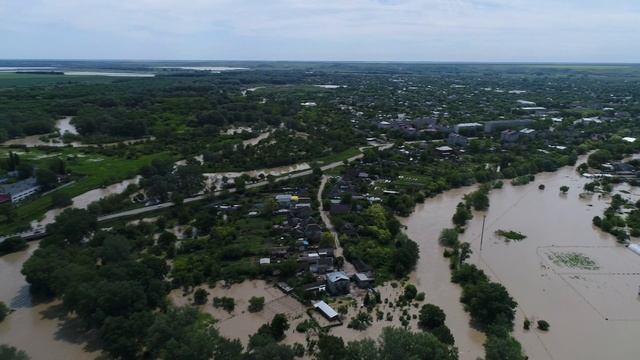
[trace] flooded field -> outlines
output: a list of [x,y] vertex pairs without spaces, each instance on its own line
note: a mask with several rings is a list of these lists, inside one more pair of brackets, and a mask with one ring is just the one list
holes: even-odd
[[[219,282],[215,288],[201,287],[209,293],[207,304],[197,307],[202,311],[207,313],[217,320],[216,326],[222,335],[229,338],[238,338],[246,347],[250,335],[254,334],[260,326],[271,321],[276,314],[281,313],[286,314],[292,326],[287,333],[287,340],[293,342],[297,341],[304,343],[304,335],[295,333],[295,324],[309,317],[305,313],[306,307],[290,296],[286,295],[271,284],[261,280],[251,280],[225,287]],[[180,288],[170,292],[169,298],[174,304],[180,306],[193,304],[193,293],[185,296]],[[224,297],[232,297],[235,301],[235,309],[230,313],[220,308],[215,308],[212,304],[213,297]],[[249,312],[247,308],[249,304],[248,300],[253,296],[265,298],[265,305],[262,311],[254,313]]]
[[[47,135],[41,134],[39,135],[34,135],[8,140],[1,145],[23,145],[28,147],[45,146],[60,147],[70,145],[74,147],[82,146],[82,144],[78,142],[69,143],[64,143],[58,138],[50,138],[46,141],[40,140]],[[76,127],[71,123],[72,117],[66,117],[56,121],[55,126],[60,135],[64,135],[65,133],[78,134]]]
[[[492,279],[503,284],[519,304],[516,317],[515,334],[531,359],[627,359],[636,358],[640,352],[640,345],[635,339],[640,332],[640,300],[638,296],[640,281],[640,258],[625,247],[617,244],[614,238],[593,227],[591,221],[594,216],[601,215],[609,202],[597,196],[580,197],[583,186],[588,180],[580,177],[572,167],[566,167],[557,172],[537,175],[535,181],[525,186],[515,187],[505,184],[503,189],[493,190],[490,196],[490,209],[485,213],[477,213],[460,240],[471,243],[474,252],[470,260],[486,271]],[[428,200],[425,204],[418,207],[413,215],[404,221],[409,235],[420,244],[421,258],[415,276],[419,290],[427,293],[427,301],[440,305],[447,314],[447,323],[454,335],[461,352],[461,359],[474,359],[482,354],[483,335],[469,328],[468,318],[459,302],[460,289],[449,281],[448,261],[442,259],[442,249],[436,241],[440,230],[451,225],[451,217],[461,197],[472,189],[457,189]],[[547,320],[552,326],[547,333],[536,330],[524,331],[522,326],[525,316],[531,320]],[[527,236],[523,241],[508,242],[494,234],[498,230],[515,230]],[[486,215],[483,247],[480,252],[480,239],[483,215]],[[562,195],[558,189],[564,185],[571,187],[567,195]],[[547,190],[538,190],[538,184],[544,184]]]
[[37,248],[38,242],[31,242],[27,250],[0,257],[0,301],[4,302],[14,310],[0,325],[0,343],[14,346],[25,351],[32,359],[73,360],[95,359],[101,355],[96,346],[88,339],[84,330],[79,328],[73,319],[68,320],[64,315],[59,301],[43,303],[34,303],[29,292],[29,287],[24,277],[20,272],[24,263]]
[[296,164],[277,167],[265,169],[253,170],[242,172],[230,172],[208,173],[204,173],[206,184],[209,189],[215,184],[216,189],[221,189],[224,184],[226,178],[232,184],[234,179],[245,174],[252,178],[266,177],[270,175],[277,176],[294,172],[302,171],[310,169],[312,167],[307,163],[299,163],[301,164]]
[[79,133],[76,128],[70,121],[74,118],[69,116],[56,121],[55,126],[57,133],[33,135],[8,140],[1,144],[4,145],[23,145],[27,147],[36,147],[40,146],[61,147],[70,146],[77,147],[117,146],[121,144],[130,145],[147,141],[151,141],[155,140],[155,137],[149,136],[141,138],[125,140],[111,143],[99,144],[101,145],[83,143],[78,141],[68,142],[64,142],[57,135],[71,134],[78,135]]

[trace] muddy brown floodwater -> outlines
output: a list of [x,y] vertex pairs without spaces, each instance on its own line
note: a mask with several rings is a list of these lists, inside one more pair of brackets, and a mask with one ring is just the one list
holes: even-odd
[[40,303],[34,303],[29,292],[29,286],[24,277],[20,272],[24,263],[38,247],[38,242],[31,242],[27,250],[0,257],[0,300],[15,310],[0,325],[0,344],[7,344],[23,350],[34,360],[42,359],[61,360],[76,360],[94,359],[100,356],[100,352],[93,346],[88,345],[84,333],[73,320],[67,321],[59,301]]
[[[530,359],[634,359],[640,356],[640,343],[636,340],[640,332],[640,299],[637,292],[640,282],[640,257],[616,242],[614,238],[592,226],[592,218],[597,215],[601,216],[609,201],[596,195],[579,197],[584,185],[589,180],[579,176],[573,167],[566,167],[554,173],[538,174],[534,182],[524,186],[515,187],[506,183],[503,189],[493,190],[490,195],[490,209],[485,213],[477,213],[460,240],[470,242],[474,253],[469,261],[486,271],[492,280],[502,283],[518,303],[514,334],[522,344]],[[414,276],[420,291],[426,291],[427,300],[443,308],[447,315],[447,325],[451,328],[463,359],[474,359],[483,354],[484,335],[470,328],[469,319],[459,302],[461,291],[457,285],[451,284],[448,263],[442,256],[443,249],[437,242],[439,232],[444,228],[452,226],[451,217],[461,197],[473,188],[453,190],[428,200],[404,221],[408,233],[420,246],[421,259]],[[573,263],[554,262],[555,255],[567,255],[576,254],[594,261],[597,268],[588,270]],[[552,325],[549,332],[521,330],[525,317],[534,321],[544,319]],[[506,242],[494,234],[498,230],[514,230],[526,235],[526,239],[516,242]],[[482,252],[479,248],[483,214],[486,220]],[[620,188],[633,192],[623,196],[636,200],[639,192],[624,185]],[[566,195],[560,194],[559,188],[564,185],[571,187]],[[545,191],[537,189],[540,184],[546,185]]]

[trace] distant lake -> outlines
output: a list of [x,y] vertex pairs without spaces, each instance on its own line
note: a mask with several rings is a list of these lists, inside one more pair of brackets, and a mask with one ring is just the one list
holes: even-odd
[[140,73],[118,72],[104,72],[82,71],[69,71],[64,73],[64,75],[73,76],[100,76],[123,77],[154,77],[156,74],[146,73]]
[[56,68],[54,67],[0,67],[0,72],[11,72],[32,71],[48,71],[53,70]]
[[235,67],[223,67],[225,66],[218,67],[196,66],[192,67],[186,66],[178,66],[174,67],[156,67],[159,69],[174,69],[185,70],[206,71],[215,72],[230,71],[245,70],[249,70],[249,68]]

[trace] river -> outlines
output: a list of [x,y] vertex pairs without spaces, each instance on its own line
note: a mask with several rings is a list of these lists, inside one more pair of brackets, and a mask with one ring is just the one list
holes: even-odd
[[[608,204],[608,200],[598,198],[597,194],[590,197],[580,197],[583,186],[589,180],[579,176],[573,167],[565,167],[554,173],[538,174],[534,182],[524,186],[515,187],[506,183],[503,189],[493,190],[490,195],[490,209],[485,213],[477,213],[460,239],[470,243],[474,252],[469,261],[479,266],[495,281],[502,283],[518,303],[514,333],[531,359],[626,359],[637,358],[640,348],[636,338],[640,331],[640,304],[638,294],[640,282],[640,257],[617,243],[613,237],[592,226],[592,218],[603,213]],[[455,207],[465,193],[472,192],[472,187],[452,190],[433,198],[418,206],[411,216],[403,220],[409,236],[419,243],[421,259],[413,276],[419,290],[427,293],[427,301],[442,307],[447,315],[447,324],[451,329],[460,350],[460,359],[475,359],[483,354],[484,335],[469,326],[469,318],[459,301],[461,289],[450,281],[448,262],[442,256],[443,249],[438,243],[438,235],[443,228],[450,227]],[[553,254],[581,254],[595,261],[599,269],[589,270],[553,263]],[[525,316],[532,320],[546,319],[552,325],[548,333],[537,330],[521,330]],[[515,230],[528,237],[518,242],[506,242],[494,234],[496,230]],[[483,215],[486,215],[483,249],[479,249]],[[636,192],[626,197],[637,199],[637,191],[623,184],[615,188]],[[567,195],[560,194],[559,188],[563,185],[571,187]],[[538,184],[545,184],[546,190],[538,190]]]
[[31,222],[31,227],[44,226],[54,222],[56,216],[63,212],[65,209],[74,208],[85,209],[92,203],[114,194],[119,194],[125,191],[129,185],[138,184],[141,178],[139,175],[133,178],[124,180],[118,183],[112,184],[103,188],[97,188],[86,192],[73,198],[72,199],[72,205],[62,208],[55,208],[48,211],[45,214],[40,220]]
[[34,303],[29,292],[29,286],[24,277],[20,272],[24,263],[38,247],[38,242],[31,242],[27,250],[0,257],[0,301],[4,302],[14,310],[0,325],[0,343],[11,345],[23,350],[34,360],[44,359],[57,360],[78,359],[76,360],[94,359],[100,354],[94,345],[89,345],[85,331],[77,327],[77,323],[72,320],[66,322],[59,301],[43,303]]

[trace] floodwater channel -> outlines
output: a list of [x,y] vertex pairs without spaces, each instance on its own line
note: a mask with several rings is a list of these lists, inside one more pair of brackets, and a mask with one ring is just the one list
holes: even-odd
[[[514,333],[530,359],[629,359],[638,357],[640,346],[636,339],[640,331],[640,298],[637,291],[640,281],[640,257],[592,225],[592,218],[603,213],[610,201],[606,198],[600,198],[598,194],[581,195],[584,184],[591,180],[579,176],[574,167],[565,167],[556,172],[539,174],[529,185],[515,187],[506,183],[502,189],[491,190],[490,207],[486,212],[476,212],[460,240],[471,243],[473,254],[468,261],[482,268],[492,280],[503,284],[518,303]],[[449,262],[442,257],[443,249],[438,243],[438,235],[443,228],[452,227],[451,218],[463,195],[475,189],[471,187],[452,190],[428,200],[417,207],[414,213],[403,221],[408,233],[420,246],[420,261],[413,276],[419,290],[427,292],[426,300],[441,307],[447,315],[447,322],[456,340],[461,359],[475,359],[483,354],[484,335],[470,326],[468,315],[459,301],[461,293],[460,287],[450,282]],[[525,332],[522,327],[525,317],[533,321],[544,319],[552,325],[549,332],[533,329]],[[508,242],[494,233],[498,230],[515,230],[527,236],[525,240]],[[587,269],[574,263],[558,261],[560,257],[572,255],[595,262],[595,268]],[[638,190],[621,184],[615,189],[632,192],[620,194],[635,200],[638,196]],[[486,216],[482,251],[480,245],[484,216]],[[561,194],[559,188],[564,185],[569,186],[568,194]],[[537,188],[541,184],[545,185],[544,191]]]

